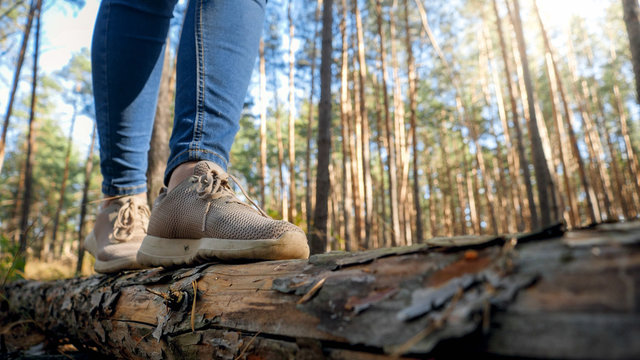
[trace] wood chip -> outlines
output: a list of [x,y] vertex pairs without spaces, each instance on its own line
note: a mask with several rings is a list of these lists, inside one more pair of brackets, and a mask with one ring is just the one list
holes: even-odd
[[315,284],[297,303],[298,304],[302,304],[308,301],[320,290],[327,278],[325,277],[324,277]]
[[195,332],[195,312],[196,304],[197,290],[198,286],[196,280],[192,280],[193,294],[193,299],[191,315],[190,323],[192,330],[192,332]]

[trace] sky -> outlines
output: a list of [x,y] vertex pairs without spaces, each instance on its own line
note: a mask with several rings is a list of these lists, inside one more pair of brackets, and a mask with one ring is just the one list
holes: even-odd
[[[70,59],[73,53],[77,52],[84,47],[90,47],[93,27],[99,5],[99,0],[86,0],[86,5],[79,11],[74,11],[68,6],[56,5],[47,11],[43,20],[43,44],[40,65],[41,72],[51,73],[62,68]],[[563,30],[571,15],[578,14],[589,19],[597,18],[603,14],[603,9],[608,3],[601,0],[538,0],[538,5],[547,26],[553,29]],[[77,121],[76,128],[74,132],[74,143],[82,149],[88,148],[92,126],[90,119],[84,118]],[[0,92],[0,109],[5,109],[8,89],[2,88]],[[71,111],[70,107],[61,106],[61,119],[69,118]],[[282,89],[286,95],[287,82],[282,82]],[[282,44],[288,44],[288,40],[284,39]],[[60,124],[65,129],[68,125]]]

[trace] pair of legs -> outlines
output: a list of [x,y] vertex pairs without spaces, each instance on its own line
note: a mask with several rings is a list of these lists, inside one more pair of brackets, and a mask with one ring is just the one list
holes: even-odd
[[[185,167],[192,161],[209,160],[226,169],[231,146],[239,127],[239,119],[257,53],[264,15],[265,0],[190,0],[186,12],[178,52],[174,127],[170,142],[170,154],[165,175],[165,185],[169,185],[172,173],[181,165],[174,178],[173,185],[186,177]],[[167,34],[176,0],[102,0],[93,36],[92,55],[93,80],[100,147],[101,169],[103,177],[102,190],[106,197],[140,194],[146,191],[147,156],[157,101]]]
[[272,219],[257,206],[251,207],[237,198],[229,184],[234,178],[226,173],[230,149],[238,129],[241,111],[257,53],[264,15],[265,0],[190,0],[186,11],[178,52],[174,127],[170,141],[170,153],[164,179],[165,187],[158,196],[151,213],[146,203],[146,184],[147,156],[155,114],[167,34],[176,0],[102,0],[95,28],[92,49],[93,80],[103,180],[102,190],[107,200],[98,216],[93,230],[85,240],[85,246],[96,258],[95,269],[101,273],[155,266],[187,265],[215,259],[245,259],[264,260],[308,257],[309,251],[304,232],[293,224]]

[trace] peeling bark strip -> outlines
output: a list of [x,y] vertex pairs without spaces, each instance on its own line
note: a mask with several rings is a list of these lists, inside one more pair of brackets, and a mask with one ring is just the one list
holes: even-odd
[[640,313],[640,223],[607,224],[562,235],[558,227],[516,238],[476,237],[437,238],[420,245],[352,253],[331,253],[312,257],[309,261],[282,261],[241,264],[206,264],[186,269],[157,269],[47,282],[24,281],[10,284],[4,289],[0,312],[0,331],[9,350],[28,345],[26,336],[41,331],[50,342],[70,341],[79,348],[92,349],[111,356],[140,359],[215,357],[220,359],[253,358],[267,359],[300,358],[370,359],[399,355],[418,356],[466,355],[481,353],[537,358],[639,358]]

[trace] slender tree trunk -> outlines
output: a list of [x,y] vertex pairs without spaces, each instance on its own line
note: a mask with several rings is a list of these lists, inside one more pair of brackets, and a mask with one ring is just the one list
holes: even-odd
[[533,82],[530,73],[525,41],[520,16],[520,11],[519,0],[513,0],[513,20],[516,37],[521,60],[529,110],[530,119],[528,125],[531,141],[534,170],[535,168],[536,185],[538,196],[539,206],[541,213],[541,222],[537,226],[548,227],[554,219],[551,218],[551,213],[553,213],[551,193],[552,182],[548,167],[546,163],[537,124],[537,118],[535,112],[535,97],[533,86]]
[[74,103],[69,133],[67,141],[67,146],[65,156],[65,164],[63,172],[63,175],[60,187],[59,198],[57,208],[54,217],[52,233],[50,242],[41,256],[41,258],[54,254],[54,250],[57,246],[57,237],[58,233],[60,216],[63,211],[66,188],[69,174],[70,156],[71,156],[73,132],[76,119],[77,109],[77,105]]
[[348,90],[348,76],[349,72],[348,63],[348,43],[346,31],[346,1],[342,0],[342,16],[340,24],[341,39],[342,43],[341,54],[341,67],[340,106],[341,130],[342,142],[343,164],[342,168],[343,178],[342,187],[343,191],[343,214],[345,230],[345,247],[347,251],[353,251],[357,241],[353,241],[354,236],[351,216],[354,202],[353,193],[354,182],[352,178],[353,170],[353,161],[351,149],[351,143],[350,114],[351,108]]
[[[426,173],[427,180],[427,184],[429,191],[429,206],[428,204],[429,211],[430,237],[435,237],[439,235],[439,226],[438,226],[436,210],[439,207],[436,205],[437,201],[437,197],[436,193],[432,174],[429,172]],[[429,160],[429,168],[434,168],[433,161],[431,157]]]
[[385,164],[383,158],[383,149],[389,149],[386,140],[387,138],[384,133],[384,129],[382,119],[382,111],[380,101],[379,102],[380,96],[380,84],[374,79],[376,114],[377,141],[379,164],[378,162],[379,190],[379,208],[380,206],[378,222],[380,228],[379,232],[378,245],[383,245],[389,243],[386,235],[387,231],[386,196],[384,174],[384,170]]
[[326,249],[327,237],[328,198],[331,186],[329,176],[329,165],[331,154],[331,86],[332,76],[331,72],[332,54],[332,27],[333,19],[332,14],[333,0],[325,0],[323,8],[323,22],[322,39],[321,62],[321,95],[319,107],[318,126],[318,163],[316,181],[316,201],[314,215],[314,229],[311,244],[311,253],[321,253]]
[[266,183],[267,161],[267,128],[266,83],[266,65],[264,51],[264,40],[261,38],[259,48],[259,97],[260,119],[260,168],[259,172],[260,180],[259,184],[260,188],[261,203],[263,207],[266,207]]
[[294,70],[295,56],[292,44],[294,36],[294,27],[292,13],[292,0],[288,0],[287,15],[289,23],[289,95],[288,104],[289,108],[288,115],[288,137],[289,173],[290,177],[289,184],[289,193],[288,216],[289,221],[293,222],[296,216],[296,181],[295,177],[296,173],[295,166],[295,127],[294,110],[295,106],[294,99],[295,88],[294,79]]
[[[495,91],[496,103],[498,110],[498,116],[505,131],[506,153],[506,162],[503,153],[503,148],[502,143],[495,131],[493,121],[488,130],[493,137],[496,144],[496,153],[492,160],[493,169],[495,179],[501,184],[497,188],[501,206],[501,233],[514,233],[516,228],[514,226],[521,222],[521,213],[519,200],[514,194],[519,190],[515,181],[518,178],[513,176],[516,172],[513,167],[513,163],[510,150],[511,146],[506,117],[505,105],[500,82],[498,77],[498,73],[493,64],[494,59],[493,46],[489,36],[487,27],[483,25],[482,40],[483,48],[486,58],[486,63],[484,67],[490,72]],[[485,95],[487,104],[489,105],[491,96],[488,87],[489,80],[486,78]],[[505,172],[508,172],[512,182],[508,183]],[[482,75],[488,77],[485,71]],[[510,211],[510,206],[515,211]]]
[[32,0],[31,3],[27,18],[27,22],[23,32],[23,37],[15,70],[6,113],[4,118],[2,132],[0,136],[0,174],[3,167],[6,143],[6,138],[9,124],[13,109],[13,105],[15,100],[15,96],[19,83],[21,70],[23,65],[27,46],[29,38],[35,11],[42,0]]
[[406,232],[406,223],[407,221],[405,209],[407,191],[408,173],[408,167],[405,175],[405,165],[408,165],[406,149],[405,128],[405,112],[404,103],[402,99],[402,91],[400,81],[398,55],[396,43],[397,38],[395,18],[397,11],[397,0],[394,0],[389,8],[389,26],[391,58],[391,65],[393,84],[394,129],[395,139],[395,149],[397,168],[400,172],[396,176],[398,180],[398,200],[399,204],[403,204],[399,209],[400,237],[401,245],[407,244],[410,238],[411,234]]
[[[611,219],[615,218],[611,201],[618,202],[611,186],[611,182],[605,162],[605,157],[601,140],[596,124],[594,124],[594,120],[598,120],[596,116],[592,117],[586,117],[584,118],[589,147],[592,151],[592,155],[602,186],[602,193],[608,218]],[[583,79],[582,84],[583,96],[587,99],[591,99],[593,104],[598,107],[598,103],[597,94],[590,89],[587,82]],[[601,108],[599,112],[603,112]]]
[[[350,154],[352,178],[352,191],[355,214],[354,218],[355,222],[355,235],[354,250],[364,246],[363,242],[366,236],[365,225],[365,203],[362,152],[363,143],[362,142],[362,119],[358,110],[359,98],[359,87],[355,71],[353,73],[349,72],[352,76],[353,90],[349,92],[349,102],[347,103],[350,115],[348,119],[353,121],[353,125],[349,134],[351,136],[350,145]],[[346,21],[347,15],[346,8],[347,4],[343,1],[344,5],[345,31],[346,31]],[[356,66],[357,57],[352,57],[354,70]],[[351,43],[356,43],[355,34],[352,34]]]
[[[572,78],[571,89],[575,100],[578,106],[582,120],[582,126],[587,147],[591,157],[591,151],[589,138],[585,129],[586,118],[590,118],[591,114],[586,104],[586,100],[578,89],[578,84],[581,83],[577,74],[577,63],[575,57],[573,44],[570,36],[568,58],[569,70]],[[587,176],[587,172],[583,165],[580,175],[583,179],[583,183],[589,183],[587,196],[590,207],[589,215],[593,215],[592,223],[596,223],[602,221],[602,207],[598,196],[595,191],[598,183],[592,175]],[[583,163],[577,146],[577,141],[573,142],[573,146],[574,157],[581,159],[579,163]],[[590,163],[591,168],[593,165],[593,159]],[[589,176],[593,180],[588,180]],[[602,195],[602,190],[598,192]]]
[[636,152],[631,141],[630,133],[624,108],[620,95],[618,86],[616,84],[613,89],[616,100],[616,108],[621,126],[621,131],[624,141],[627,159],[628,170],[631,175],[632,182],[637,195],[640,195],[640,166],[637,159]]
[[[311,79],[308,106],[307,139],[307,148],[305,160],[305,202],[306,208],[305,212],[307,225],[307,233],[311,233],[312,207],[311,160],[311,140],[312,134],[313,112],[314,107],[313,105],[315,85],[315,80],[317,49],[316,44],[319,37],[319,28],[318,26],[323,0],[318,0],[315,13],[314,35],[313,39],[311,57]],[[266,163],[266,135],[265,137],[265,165]],[[265,61],[262,57],[260,61]]]
[[445,220],[447,231],[447,236],[453,236],[455,231],[455,222],[454,220],[456,216],[455,205],[453,199],[453,186],[451,166],[449,162],[449,156],[447,155],[454,153],[450,150],[449,141],[447,141],[447,135],[449,132],[446,126],[446,121],[443,120],[440,126],[438,126],[440,141],[440,148],[443,172],[442,181],[443,186],[442,188],[445,198],[445,204],[444,208],[445,214]]
[[285,188],[283,168],[284,158],[284,149],[282,133],[282,128],[278,98],[276,82],[277,72],[274,66],[273,84],[275,111],[275,121],[276,131],[277,151],[278,171],[279,189],[280,199],[278,199],[280,209],[283,219],[288,219],[288,204],[287,195]]
[[[25,182],[21,213],[19,248],[18,254],[26,259],[27,237],[29,229],[29,216],[31,205],[33,177],[32,171],[35,162],[36,130],[36,122],[35,115],[37,99],[36,94],[38,75],[38,62],[40,43],[41,16],[42,0],[38,0],[34,16],[36,20],[36,29],[33,56],[32,83],[28,135],[28,141],[25,168]],[[18,270],[24,270],[23,268]]]
[[475,235],[480,235],[481,231],[479,215],[479,207],[477,203],[475,195],[476,195],[477,191],[475,191],[474,180],[475,175],[472,168],[470,171],[468,164],[465,152],[462,155],[462,166],[466,181],[471,223]]
[[362,165],[364,185],[365,229],[365,238],[364,243],[369,244],[371,240],[371,231],[373,220],[374,211],[373,202],[373,193],[371,169],[370,140],[370,128],[366,103],[366,96],[365,92],[366,86],[367,70],[365,52],[364,35],[361,15],[358,0],[354,0],[354,8],[357,37],[358,61],[359,101],[359,108],[362,125]]
[[570,161],[567,159],[568,153],[563,150],[567,141],[565,131],[561,116],[558,110],[557,87],[556,79],[557,73],[555,73],[550,52],[546,52],[546,71],[550,86],[549,86],[551,102],[552,113],[555,123],[557,142],[558,146],[556,148],[559,153],[559,157],[563,170],[563,177],[566,199],[569,206],[568,213],[571,227],[575,228],[580,225],[580,218],[576,202],[574,191],[571,184],[569,176],[570,169],[568,165]]
[[382,82],[384,110],[385,129],[387,140],[387,150],[389,161],[389,169],[388,173],[390,192],[390,204],[392,224],[391,244],[387,245],[396,246],[400,243],[400,226],[398,206],[397,169],[396,162],[395,139],[391,129],[391,121],[389,113],[389,106],[387,86],[388,82],[385,39],[382,23],[382,0],[376,0],[377,25],[378,35],[380,43],[381,69],[382,75]]
[[164,173],[169,155],[169,142],[173,115],[172,110],[173,97],[175,89],[175,67],[171,64],[170,37],[167,37],[164,52],[163,67],[154,122],[148,155],[148,161],[147,178],[148,188],[147,195],[148,203],[152,206],[155,198],[159,193],[164,184]]
[[93,168],[93,163],[94,149],[96,137],[96,127],[94,123],[92,135],[87,157],[84,176],[85,176],[80,210],[78,230],[78,248],[76,268],[76,275],[81,275],[84,256],[85,220],[88,205],[89,201],[88,196],[91,183],[91,175]]
[[638,0],[622,0],[624,19],[628,35],[632,57],[632,62],[635,80],[637,101],[640,105],[640,22],[639,18],[640,14],[640,8],[638,4]]
[[407,54],[407,66],[408,72],[409,94],[410,124],[411,129],[410,134],[412,139],[413,167],[413,183],[414,203],[416,215],[415,217],[416,235],[416,240],[418,244],[424,242],[423,234],[421,201],[418,166],[418,148],[416,120],[417,115],[416,93],[416,76],[415,61],[413,55],[411,30],[408,13],[408,0],[403,0],[405,31],[405,43]]
[[[506,44],[503,33],[501,20],[499,14],[496,0],[493,0],[493,7],[496,18],[496,25],[498,32],[502,57],[507,77],[507,87],[510,101],[513,125],[516,133],[517,156],[514,156],[514,161],[515,169],[519,172],[513,175],[519,178],[521,169],[527,196],[527,204],[522,204],[528,207],[530,217],[529,219],[531,228],[537,227],[538,219],[537,211],[534,200],[528,161],[526,159],[522,132],[517,107],[514,91],[511,80],[512,75],[511,68],[508,58]],[[509,132],[508,126],[504,128],[505,134]]]

